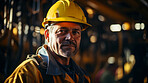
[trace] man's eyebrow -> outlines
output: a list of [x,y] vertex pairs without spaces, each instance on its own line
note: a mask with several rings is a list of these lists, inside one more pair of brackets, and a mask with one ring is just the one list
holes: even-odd
[[67,29],[67,27],[61,27],[61,29]]
[[80,29],[74,29],[72,30],[81,31],[81,29]]
[[[59,29],[68,29],[68,27],[62,27]],[[75,28],[71,30],[80,30],[81,32],[81,29]]]

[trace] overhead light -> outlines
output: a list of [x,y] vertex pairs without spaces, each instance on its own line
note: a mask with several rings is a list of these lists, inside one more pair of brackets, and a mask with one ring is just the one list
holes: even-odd
[[36,26],[35,27],[35,31],[36,33],[40,33],[40,27]]
[[115,62],[115,57],[109,57],[108,60],[109,65],[110,64],[114,64]]
[[100,15],[99,14],[98,19],[101,21],[105,21],[105,20],[104,16]]
[[92,43],[96,43],[97,41],[97,37],[93,35],[90,37],[91,44]]
[[138,30],[140,30],[140,23],[136,23],[135,25],[135,29]]
[[129,74],[131,70],[131,67],[129,63],[128,62],[124,64],[124,70],[126,74]]
[[86,8],[87,13],[89,14],[93,14],[95,12],[90,8]]
[[130,28],[130,24],[127,22],[126,22],[122,25],[122,29],[125,30],[129,30]]
[[44,28],[41,28],[40,30],[40,34],[43,35],[44,35]]
[[29,27],[30,26],[26,24],[25,27],[24,34],[27,35],[28,33]]
[[136,31],[137,30],[141,30],[139,29],[144,30],[145,26],[145,24],[143,23],[136,23],[135,26]]
[[135,64],[135,56],[134,55],[130,55],[129,60],[131,63]]
[[13,27],[13,34],[16,35],[17,35],[18,30],[17,30],[16,26],[14,29]]
[[93,18],[94,11],[90,8],[86,8],[87,14],[88,12],[88,17],[91,18]]
[[16,14],[17,17],[21,16],[21,11],[18,11]]
[[18,34],[21,35],[22,33],[22,22],[20,22],[22,21],[18,22]]
[[145,28],[145,24],[143,23],[141,23],[141,29],[143,30]]
[[121,31],[121,25],[119,24],[113,24],[110,26],[110,30],[113,32],[117,32]]

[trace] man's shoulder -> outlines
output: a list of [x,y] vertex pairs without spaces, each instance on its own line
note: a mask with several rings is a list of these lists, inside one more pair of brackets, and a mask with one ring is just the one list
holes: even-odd
[[[37,62],[32,58],[30,58],[25,60],[13,71],[13,72],[5,81],[5,83],[10,82],[15,82],[13,83],[18,82],[20,82],[20,80],[24,82],[30,82],[30,83],[35,81],[36,82],[39,80],[40,82],[40,79],[36,79],[37,78],[42,78],[41,75],[40,71],[39,71]],[[33,77],[35,78],[32,78]]]
[[38,66],[39,64],[35,58],[29,58],[25,60],[20,64],[19,64],[15,70],[13,72],[10,77],[14,77],[13,76],[21,73],[22,74],[27,74],[29,72],[38,72]]
[[25,60],[20,64],[19,65],[15,70],[16,71],[24,69],[28,69],[27,70],[29,69],[30,70],[34,68],[38,68],[37,67],[39,64],[36,59],[32,58],[29,58]]

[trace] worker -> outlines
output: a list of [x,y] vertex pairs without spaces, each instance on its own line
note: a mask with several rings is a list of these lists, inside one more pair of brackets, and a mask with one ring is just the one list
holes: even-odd
[[81,31],[84,31],[87,27],[92,25],[87,23],[86,18],[83,11],[82,10],[74,1],[75,0],[59,0],[49,9],[46,17],[42,23],[43,27],[45,27],[45,31],[44,33],[45,39],[47,43],[37,49],[37,51],[35,55],[28,55],[27,59],[20,64],[14,71],[5,81],[5,83],[90,83],[91,81],[89,75],[72,60],[71,56],[75,56],[79,49],[81,37]]

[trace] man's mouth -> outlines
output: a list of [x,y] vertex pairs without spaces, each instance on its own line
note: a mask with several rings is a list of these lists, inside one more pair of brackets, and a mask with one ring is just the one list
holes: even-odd
[[69,45],[62,45],[62,47],[67,48],[75,48],[75,45],[71,45],[73,44]]
[[66,48],[70,47],[68,48],[74,47],[75,49],[76,45],[76,44],[70,41],[65,41],[67,42],[64,42],[60,45],[63,47],[68,47]]

